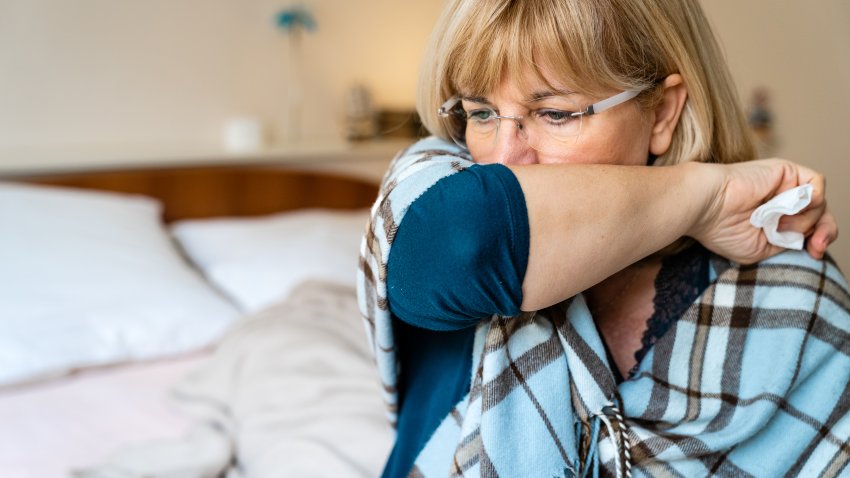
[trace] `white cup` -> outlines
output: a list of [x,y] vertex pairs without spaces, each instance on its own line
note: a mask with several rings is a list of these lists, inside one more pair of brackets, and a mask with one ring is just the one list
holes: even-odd
[[259,152],[264,146],[263,122],[258,118],[254,117],[235,117],[227,120],[224,127],[224,146],[227,151],[237,153]]

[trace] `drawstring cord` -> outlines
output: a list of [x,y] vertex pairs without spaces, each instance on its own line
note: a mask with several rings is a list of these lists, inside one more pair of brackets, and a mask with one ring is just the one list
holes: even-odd
[[593,478],[598,478],[598,468],[599,460],[597,459],[598,447],[598,438],[600,427],[600,420],[594,418],[591,423],[591,427],[590,446],[584,463],[581,467],[581,473],[580,478],[587,478],[587,475],[590,468],[593,467]]
[[[598,413],[594,415],[604,423],[608,432],[609,438],[613,443],[615,451],[614,456],[617,478],[631,478],[631,445],[624,418],[618,407],[616,407],[613,403],[609,403]],[[616,431],[611,420],[613,418],[618,424]]]
[[[601,423],[605,425],[609,440],[614,446],[614,459],[617,478],[631,478],[631,445],[623,415],[613,403],[609,403],[598,412],[593,414],[590,424],[590,436],[589,447],[583,463],[577,462],[575,467],[568,468],[572,475],[579,478],[587,478],[589,472],[593,478],[598,478],[599,474],[598,442]],[[614,426],[613,421],[617,421],[617,427]],[[581,426],[578,422],[577,429]],[[579,469],[579,474],[574,470]]]

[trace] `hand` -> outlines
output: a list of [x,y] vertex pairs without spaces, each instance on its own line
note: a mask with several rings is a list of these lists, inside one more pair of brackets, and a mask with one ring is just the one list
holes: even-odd
[[834,217],[827,207],[825,196],[825,180],[822,175],[810,169],[785,160],[771,159],[723,165],[701,164],[701,169],[710,173],[719,186],[716,197],[708,207],[690,235],[710,250],[733,261],[744,264],[758,262],[784,250],[768,243],[762,230],[749,224],[749,217],[756,208],[774,196],[788,189],[807,183],[813,185],[812,201],[803,211],[793,216],[784,216],[780,221],[779,230],[801,232],[807,238],[805,248],[812,257],[821,259],[829,244],[835,241],[838,235],[838,228]]

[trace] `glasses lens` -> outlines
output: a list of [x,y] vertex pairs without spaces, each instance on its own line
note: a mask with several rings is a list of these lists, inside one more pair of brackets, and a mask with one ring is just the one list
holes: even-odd
[[525,126],[529,145],[533,148],[544,153],[555,152],[566,143],[573,142],[580,134],[584,115],[575,115],[573,110],[539,109],[531,112],[525,120]]
[[444,128],[449,134],[453,141],[460,146],[466,148],[467,146],[465,137],[466,135],[466,115],[458,98],[447,101],[439,111],[439,116]]
[[469,111],[465,111],[464,114],[466,120],[467,134],[479,135],[492,133],[496,129],[498,120],[496,112],[494,110],[487,108],[477,108]]
[[580,134],[583,115],[577,115],[578,107],[563,101],[563,106],[540,108],[530,111],[526,117],[500,117],[496,111],[485,105],[462,101],[456,97],[444,103],[439,112],[445,128],[456,143],[462,146],[480,150],[488,145],[493,146],[500,129],[500,121],[507,120],[515,122],[520,131],[520,136],[533,148],[542,152],[557,152],[566,143],[573,140]]

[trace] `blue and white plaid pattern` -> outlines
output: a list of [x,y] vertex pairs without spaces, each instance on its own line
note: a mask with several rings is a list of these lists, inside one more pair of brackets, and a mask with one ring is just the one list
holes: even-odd
[[[657,341],[633,378],[617,386],[591,316],[581,295],[545,310],[512,318],[495,316],[481,323],[476,331],[470,393],[449,413],[418,457],[410,476],[566,477],[575,476],[850,476],[850,296],[846,282],[832,261],[814,261],[804,252],[787,252],[754,266],[736,266],[716,257],[712,259],[712,283],[667,334]],[[465,151],[434,138],[421,141],[397,157],[386,176],[361,248],[358,297],[384,388],[390,421],[395,421],[397,370],[391,318],[386,298],[386,263],[395,233],[409,205],[434,183],[473,164]]]

